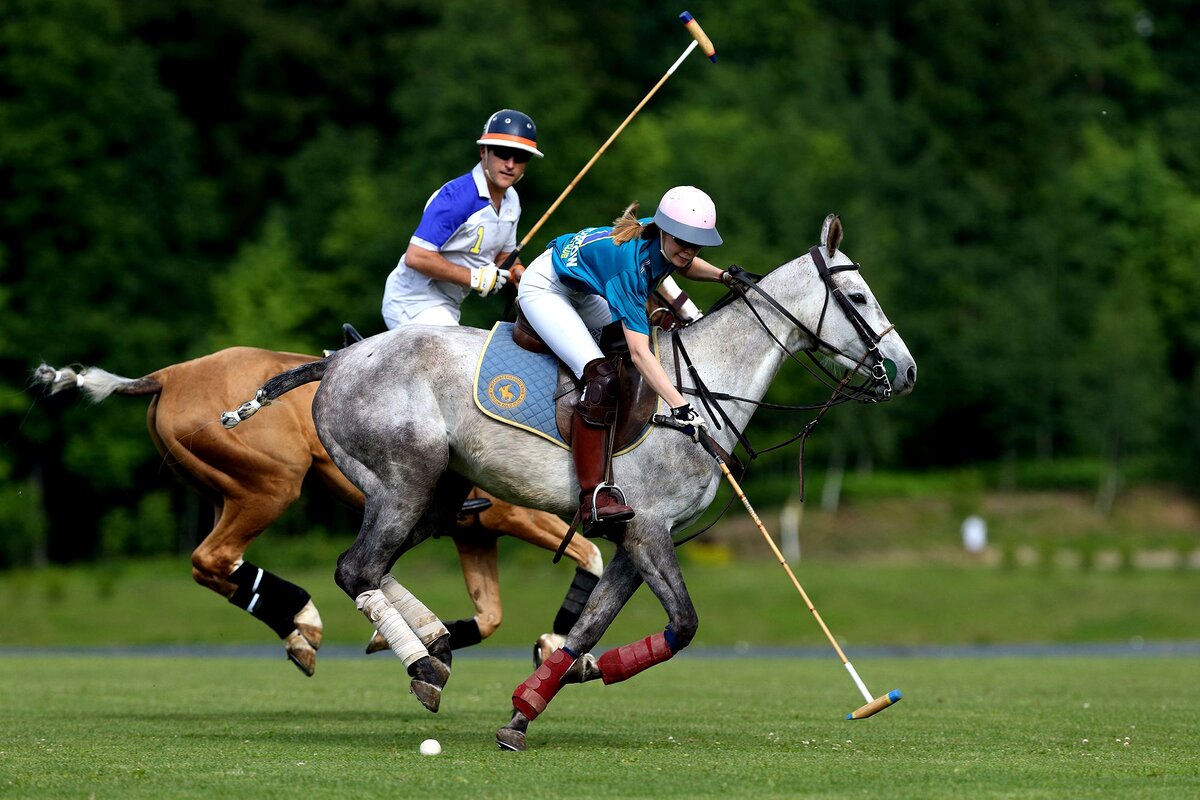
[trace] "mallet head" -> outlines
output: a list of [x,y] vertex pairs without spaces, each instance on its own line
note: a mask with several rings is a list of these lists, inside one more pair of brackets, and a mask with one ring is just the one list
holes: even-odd
[[711,62],[716,63],[716,59],[715,48],[712,42],[704,32],[689,11],[686,11],[680,14],[680,19],[704,52]]
[[879,697],[864,705],[847,715],[846,720],[855,720],[867,718],[879,712],[902,699],[902,692],[898,689],[894,689],[888,693]]

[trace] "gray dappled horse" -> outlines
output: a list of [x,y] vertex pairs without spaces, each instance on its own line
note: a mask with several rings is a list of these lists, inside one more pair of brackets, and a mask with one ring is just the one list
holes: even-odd
[[[243,416],[305,382],[322,380],[312,407],[318,433],[336,464],[366,495],[365,518],[355,543],[338,559],[335,581],[368,614],[385,581],[394,593],[389,569],[397,558],[438,530],[437,518],[456,507],[472,483],[514,503],[568,516],[574,514],[578,497],[570,452],[479,413],[473,401],[476,365],[488,333],[479,329],[406,326],[342,350],[327,360],[295,368],[268,381]],[[607,684],[622,680],[670,657],[691,642],[699,623],[673,548],[672,533],[697,520],[715,496],[722,478],[713,460],[693,439],[675,430],[655,428],[640,446],[613,459],[614,478],[637,513],[634,519],[611,533],[617,550],[561,650],[556,651],[514,692],[512,719],[496,733],[501,748],[524,750],[527,725],[544,709],[562,684],[600,678]],[[785,359],[798,351],[818,351],[841,367],[864,374],[873,400],[910,393],[916,378],[916,364],[855,265],[840,249],[841,223],[831,214],[823,226],[820,246],[770,272],[741,303],[730,303],[677,333],[706,387],[743,398],[723,404],[732,424],[743,429]],[[587,654],[644,580],[668,614],[666,630],[594,658]],[[422,658],[413,679],[444,683],[449,671]],[[687,369],[676,370],[675,348],[663,347],[661,359],[668,374],[680,374],[684,390],[695,387]],[[729,424],[710,433],[729,452],[736,445]],[[384,633],[399,654],[394,637],[408,634],[391,625]]]

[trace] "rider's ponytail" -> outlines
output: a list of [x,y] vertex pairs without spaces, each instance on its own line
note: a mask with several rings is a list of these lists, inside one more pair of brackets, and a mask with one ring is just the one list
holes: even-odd
[[657,235],[658,227],[653,223],[642,225],[637,216],[639,205],[635,200],[623,212],[617,219],[613,221],[611,238],[614,244],[620,245],[635,239],[651,239]]

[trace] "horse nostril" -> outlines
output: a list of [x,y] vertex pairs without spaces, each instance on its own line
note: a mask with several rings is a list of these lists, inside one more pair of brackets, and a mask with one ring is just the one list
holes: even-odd
[[908,384],[911,386],[915,384],[916,372],[915,365],[908,367],[906,374]]

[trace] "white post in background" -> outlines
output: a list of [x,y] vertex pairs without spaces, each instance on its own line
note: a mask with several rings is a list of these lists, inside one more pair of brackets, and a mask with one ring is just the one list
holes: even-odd
[[970,554],[979,554],[987,548],[987,526],[985,520],[977,515],[970,515],[963,521],[961,532],[964,549]]
[[798,563],[801,557],[799,531],[803,515],[803,505],[800,501],[798,495],[793,494],[782,508],[780,518],[781,540],[781,551],[787,561],[791,563]]

